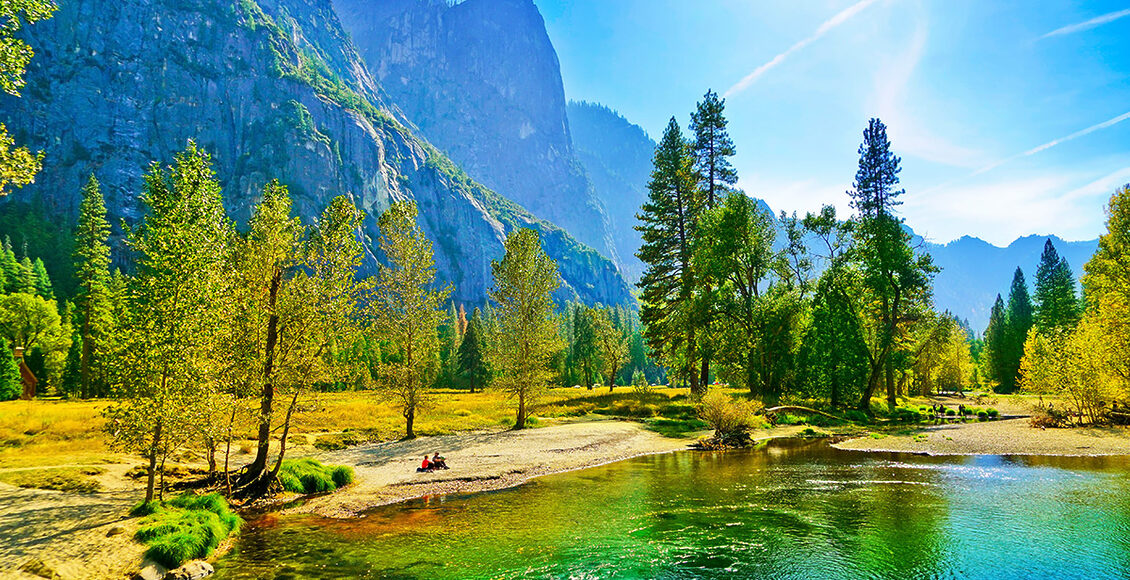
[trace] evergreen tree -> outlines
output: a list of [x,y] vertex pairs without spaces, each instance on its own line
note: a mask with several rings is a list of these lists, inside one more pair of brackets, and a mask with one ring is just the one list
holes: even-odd
[[998,387],[1007,385],[1009,362],[1011,354],[1011,342],[1010,323],[1004,303],[999,293],[991,310],[989,323],[985,333],[985,348],[987,356],[986,376]]
[[34,265],[30,259],[26,254],[26,244],[25,247],[25,254],[21,259],[19,263],[20,272],[19,273],[18,284],[15,291],[28,294],[36,294],[36,277]]
[[74,235],[74,269],[78,287],[74,301],[79,340],[75,341],[81,346],[78,374],[78,390],[72,393],[82,398],[100,394],[106,394],[99,359],[107,349],[107,341],[112,332],[113,323],[108,285],[109,281],[110,250],[108,243],[110,227],[106,217],[104,198],[98,182],[92,175],[83,189],[78,220]]
[[510,234],[505,243],[506,252],[502,260],[492,262],[494,285],[489,297],[497,304],[497,328],[492,334],[488,358],[498,386],[518,400],[518,406],[514,429],[524,429],[529,407],[552,378],[551,361],[563,346],[558,333],[552,294],[561,284],[556,264],[542,249],[537,231],[522,228]]
[[4,282],[3,293],[12,293],[17,292],[24,278],[18,261],[12,248],[11,242],[9,237],[5,236],[2,247],[0,247],[0,271]]
[[1018,375],[1025,342],[1029,331],[1033,324],[1033,307],[1024,275],[1021,269],[1017,268],[1014,275],[1009,294],[1007,308],[1007,317],[1008,321],[1004,371],[1000,385],[1001,392],[1008,393],[1014,392],[1018,385]]
[[642,291],[640,316],[648,347],[672,369],[678,379],[687,380],[696,394],[704,392],[699,376],[694,297],[696,278],[691,264],[696,223],[701,209],[701,200],[698,194],[693,167],[694,159],[676,121],[672,117],[654,154],[654,169],[648,186],[649,196],[637,216],[643,244],[636,255],[647,265],[639,284]]
[[[724,116],[724,100],[709,89],[693,114],[690,129],[694,137],[692,148],[695,176],[704,210],[709,210],[719,205],[737,181],[737,174],[729,160],[735,153],[734,145],[727,132],[727,121]],[[694,319],[692,323],[698,327],[702,336],[709,336],[715,313],[713,297],[715,282],[708,276],[699,276]],[[699,343],[700,370],[698,382],[702,385],[709,383],[710,363],[713,356],[712,341],[702,339]]]
[[434,289],[436,272],[432,245],[417,223],[417,208],[413,202],[396,202],[379,217],[380,248],[388,263],[382,264],[377,274],[376,291],[372,304],[377,333],[399,351],[398,360],[381,366],[383,393],[396,404],[406,421],[406,439],[415,439],[414,424],[416,416],[431,403],[428,390],[439,370],[439,340],[437,329],[444,315],[443,305],[451,291],[450,287]]
[[864,302],[870,311],[866,316],[871,328],[864,334],[872,338],[869,347],[870,376],[859,405],[860,410],[870,413],[870,399],[880,384],[885,383],[888,406],[895,407],[897,394],[894,373],[897,360],[905,360],[905,353],[900,352],[900,340],[930,299],[932,288],[931,279],[936,270],[928,254],[918,255],[910,245],[909,234],[903,229],[901,220],[894,215],[893,208],[901,203],[896,200],[904,191],[894,189],[899,183],[900,159],[891,152],[885,125],[878,119],[871,119],[859,151],[860,159],[853,190],[849,194],[857,213],[854,231],[863,284],[870,296]]
[[471,392],[474,393],[476,388],[483,389],[489,377],[484,360],[482,339],[483,329],[482,315],[477,307],[473,312],[472,317],[466,327],[466,332],[460,345],[458,354],[460,374],[467,379]]
[[1045,244],[1037,271],[1036,284],[1034,325],[1040,333],[1048,334],[1056,330],[1064,330],[1072,328],[1079,320],[1081,314],[1079,300],[1076,293],[1074,276],[1066,260],[1060,256],[1049,238]]
[[572,332],[573,342],[571,348],[571,358],[579,373],[584,386],[591,390],[595,382],[595,377],[599,360],[597,338],[594,323],[592,309],[579,304],[573,309],[572,324]]
[[47,299],[52,300],[55,298],[51,282],[42,259],[36,258],[32,264],[32,268],[35,281],[35,293]]
[[0,401],[5,401],[17,399],[21,396],[23,391],[22,380],[18,365],[15,361],[12,348],[10,344],[7,340],[0,338]]

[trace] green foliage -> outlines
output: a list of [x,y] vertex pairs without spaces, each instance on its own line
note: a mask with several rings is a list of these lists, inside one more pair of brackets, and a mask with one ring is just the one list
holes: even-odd
[[111,309],[110,278],[110,250],[108,243],[110,227],[106,217],[104,198],[98,182],[92,175],[83,189],[78,221],[74,235],[74,268],[78,286],[75,298],[75,314],[77,341],[81,346],[78,357],[77,386],[70,392],[82,398],[108,395],[110,379],[107,375],[112,337],[115,331],[115,320]]
[[301,458],[284,461],[278,473],[278,480],[285,490],[296,493],[305,494],[323,493],[333,491],[352,483],[354,479],[352,467],[342,466],[324,465],[319,461],[309,458]]
[[470,386],[472,393],[477,388],[481,389],[486,387],[491,376],[485,362],[484,333],[482,314],[479,309],[475,308],[458,351],[458,371]]
[[[56,9],[56,5],[50,0],[5,0],[0,6],[0,89],[12,96],[19,96],[19,89],[25,85],[24,72],[35,52],[24,40],[25,36],[21,32],[25,25],[50,18]],[[33,182],[36,173],[40,170],[43,153],[33,154],[26,148],[17,148],[4,125],[0,123],[0,197],[7,195],[9,185],[22,186]]]
[[0,337],[0,401],[4,401],[13,400],[19,398],[23,390],[19,368],[14,358],[12,349],[10,343]]
[[146,557],[168,568],[174,568],[189,560],[203,558],[211,555],[221,542],[231,534],[237,532],[242,523],[241,519],[230,510],[225,500],[217,494],[199,496],[189,493],[177,497],[163,505],[150,501],[139,504],[131,510],[131,515],[144,517],[134,538],[149,546],[145,553]]
[[1078,323],[1081,315],[1079,301],[1076,293],[1075,278],[1065,258],[1059,256],[1050,239],[1047,239],[1037,271],[1036,282],[1034,326],[1039,332],[1047,334],[1057,330],[1069,329]]

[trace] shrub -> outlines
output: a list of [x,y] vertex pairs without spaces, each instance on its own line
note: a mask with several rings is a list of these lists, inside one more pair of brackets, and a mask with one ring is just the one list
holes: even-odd
[[216,493],[199,496],[189,493],[175,498],[163,506],[154,501],[137,505],[130,513],[147,513],[135,535],[137,540],[148,545],[146,557],[168,568],[174,568],[188,560],[208,557],[216,548],[220,542],[239,529],[243,521],[232,512],[224,499]]
[[844,418],[852,422],[861,423],[865,423],[869,422],[869,417],[863,412],[856,409],[852,409],[844,413]]
[[750,438],[748,434],[754,423],[757,406],[750,401],[742,399],[735,399],[719,389],[711,389],[703,396],[698,409],[699,416],[715,431],[714,440],[743,444],[747,442]]
[[989,417],[994,419],[999,417],[999,412],[997,409],[993,408],[989,408],[985,410],[987,411],[986,412]]
[[647,395],[651,393],[652,389],[645,375],[642,371],[636,370],[632,376],[632,384],[634,392],[639,395]]
[[979,410],[976,414],[979,420],[983,421],[987,420],[989,416],[987,412],[983,410]]
[[946,413],[945,411],[946,416],[956,416],[956,411],[953,409],[946,409]]
[[333,491],[353,481],[354,475],[352,468],[345,466],[327,466],[316,460],[309,458],[299,458],[301,459],[285,460],[278,474],[278,479],[283,488],[294,493],[307,494],[321,493]]
[[924,419],[923,414],[914,408],[902,407],[896,407],[890,416],[891,420],[905,423],[918,422]]

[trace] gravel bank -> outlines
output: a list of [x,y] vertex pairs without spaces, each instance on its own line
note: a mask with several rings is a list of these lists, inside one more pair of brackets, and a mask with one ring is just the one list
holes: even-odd
[[914,435],[892,435],[876,439],[869,436],[844,441],[834,444],[836,448],[850,450],[907,452],[936,455],[1046,455],[1083,456],[1108,455],[1130,455],[1130,429],[1119,427],[1059,429],[1038,429],[1030,427],[1028,418],[932,426],[924,428],[916,439]]

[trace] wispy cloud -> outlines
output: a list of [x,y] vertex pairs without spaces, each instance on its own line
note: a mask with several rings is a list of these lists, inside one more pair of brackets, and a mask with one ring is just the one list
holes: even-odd
[[1051,37],[1071,34],[1091,29],[1120,19],[1130,15],[1130,9],[1127,9],[1105,14],[1080,23],[1070,25],[1051,31],[1040,38],[1045,39]]
[[794,53],[799,51],[818,40],[833,29],[839,26],[878,0],[861,0],[838,13],[821,24],[812,35],[794,44],[784,51],[758,67],[725,91],[723,97],[729,97],[745,90],[766,73],[779,65]]
[[979,175],[985,173],[1012,161],[1039,153],[1061,144],[1089,134],[1115,125],[1130,118],[1130,111],[1121,115],[1078,131],[1064,137],[1058,138],[1023,152],[985,166],[975,171],[972,175]]

